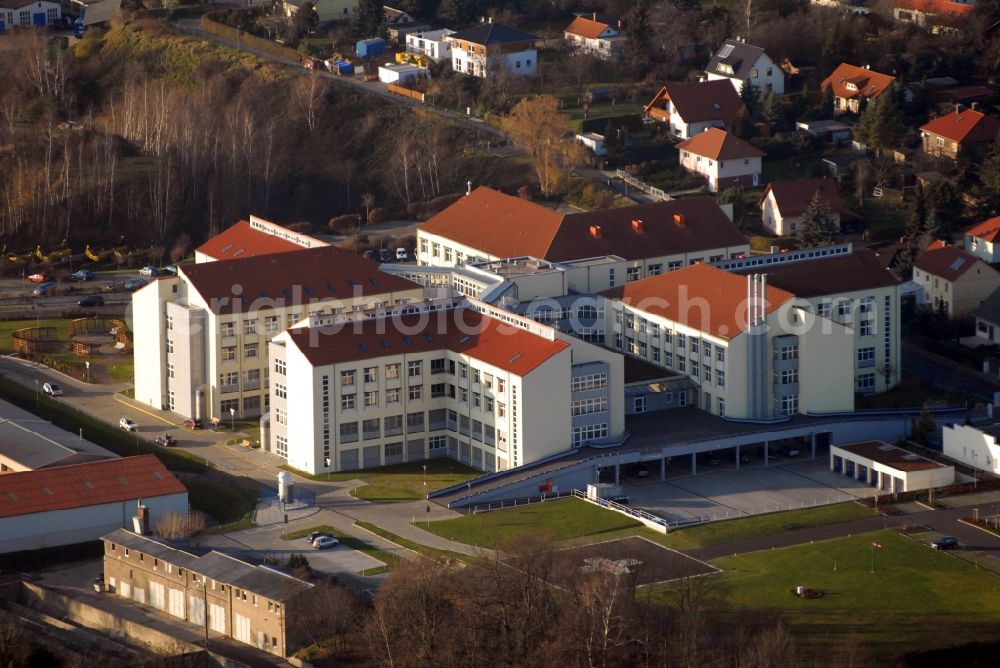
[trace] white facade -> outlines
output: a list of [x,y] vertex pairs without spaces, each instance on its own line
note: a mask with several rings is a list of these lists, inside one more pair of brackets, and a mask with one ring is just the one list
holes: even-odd
[[379,81],[386,83],[392,83],[404,86],[412,82],[429,77],[429,72],[427,68],[410,63],[403,64],[387,64],[379,67],[378,70]]
[[455,32],[447,29],[437,29],[439,30],[426,31],[406,34],[405,52],[423,56],[435,62],[451,61],[451,42],[445,38]]
[[727,76],[711,71],[706,72],[708,81],[726,79],[730,81],[738,93],[742,93],[743,87],[748,83],[757,88],[762,95],[772,90],[776,95],[784,95],[784,72],[766,53],[762,53],[755,62],[752,67],[748,78],[744,79],[734,76]]
[[[798,233],[802,215],[784,216],[780,212],[773,189],[769,190],[762,203],[762,222],[765,227],[779,236],[794,236]],[[839,230],[841,221],[840,211],[830,210],[829,214]]]
[[618,61],[621,57],[626,43],[625,36],[611,26],[606,26],[597,37],[586,36],[568,31],[564,31],[564,38],[568,46],[576,51],[589,54],[604,60]]
[[590,150],[594,155],[599,157],[607,155],[605,144],[605,137],[597,133],[589,132],[576,135],[576,139]]
[[[524,343],[558,350],[522,375],[505,365],[487,362],[477,356],[475,345],[467,352],[450,349],[447,332],[436,329],[411,334],[423,348],[410,351],[390,332],[382,354],[326,364],[314,365],[290,331],[275,338],[269,346],[273,369],[271,451],[286,458],[291,467],[313,473],[363,469],[444,455],[488,472],[517,467],[594,440],[620,439],[624,431],[623,392],[623,361],[620,356],[505,311],[471,300],[458,306],[501,318],[504,326],[538,338]],[[427,304],[419,308],[424,312],[450,315],[459,311]],[[320,332],[322,320],[315,320],[298,334]],[[436,337],[442,347],[424,345],[424,336]],[[591,378],[589,386],[577,388],[581,378]],[[323,333],[317,333],[318,345],[324,346]],[[513,363],[522,355],[511,350]],[[385,327],[391,330],[396,323],[385,321]],[[369,327],[379,326],[376,321],[367,321]]]
[[[942,487],[953,484],[955,480],[954,467],[942,465],[889,444],[872,442],[830,447],[830,470],[872,486],[884,493],[897,493]],[[851,451],[861,446],[862,452]]]
[[457,44],[453,44],[451,52],[451,64],[454,71],[481,78],[485,78],[495,75],[498,71],[505,70],[515,76],[533,76],[537,69],[538,57],[536,49],[532,48],[517,51],[492,53],[487,56],[461,47]]
[[982,471],[986,471],[1000,476],[1000,445],[994,435],[974,427],[965,425],[955,424],[944,426],[943,431],[943,454],[952,459]]
[[60,24],[62,13],[60,4],[43,0],[37,0],[24,3],[16,7],[6,7],[0,6],[0,31],[15,27],[45,27]]
[[726,160],[717,160],[696,154],[686,150],[680,150],[680,164],[685,170],[702,175],[707,179],[709,192],[717,192],[720,188],[720,181],[724,184],[730,180],[735,180],[748,187],[756,187],[761,185],[762,159],[758,157],[738,158]]

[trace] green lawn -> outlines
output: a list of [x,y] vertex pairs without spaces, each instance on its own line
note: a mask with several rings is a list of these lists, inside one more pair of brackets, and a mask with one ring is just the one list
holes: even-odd
[[580,499],[570,498],[534,504],[526,506],[430,523],[428,530],[438,535],[458,542],[492,548],[499,542],[511,539],[524,532],[548,534],[553,540],[560,541],[585,537],[591,538],[602,534],[640,527],[640,523],[624,515],[604,509]]
[[215,519],[221,525],[212,532],[226,532],[252,527],[252,515],[259,497],[258,493],[236,485],[224,485],[211,482],[191,481],[184,484],[188,488],[189,500],[192,507],[205,513]]
[[319,481],[341,481],[358,479],[367,483],[352,490],[352,494],[358,498],[376,502],[390,503],[420,500],[425,498],[425,492],[430,492],[482,476],[482,472],[449,459],[440,458],[422,462],[414,462],[360,471],[313,475],[306,473],[285,465],[280,467],[308,479]]
[[355,525],[402,547],[431,558],[438,559],[451,559],[468,563],[474,561],[474,557],[456,552],[429,547],[405,538],[369,522],[357,521]]
[[365,575],[374,575],[387,572],[402,561],[400,557],[390,552],[375,547],[365,541],[346,534],[328,525],[319,525],[287,533],[284,537],[285,541],[300,540],[315,531],[321,531],[337,538],[343,545],[364,553],[385,564],[382,568],[366,569]]
[[873,511],[857,503],[849,502],[805,509],[773,513],[723,521],[713,522],[674,531],[667,536],[664,544],[679,549],[687,549],[717,545],[753,537],[773,535],[793,530],[834,524],[873,517]]
[[[823,648],[853,635],[857,642],[870,643],[878,665],[889,665],[889,659],[900,652],[994,637],[1000,618],[1000,579],[948,554],[939,552],[889,530],[806,545],[723,558],[713,562],[725,572],[721,575],[728,607],[735,610],[778,612],[795,633],[806,653],[822,654]],[[789,593],[797,584],[824,591],[823,597],[806,601]],[[872,549],[873,540],[882,545],[884,549]]]
[[54,327],[56,340],[68,341],[70,336],[70,320],[61,319],[21,320],[14,320],[0,321],[0,353],[13,353],[13,334],[16,330],[28,327]]

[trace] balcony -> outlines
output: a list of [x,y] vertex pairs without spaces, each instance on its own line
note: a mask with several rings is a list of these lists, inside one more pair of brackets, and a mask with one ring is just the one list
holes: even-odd
[[235,384],[224,384],[220,386],[220,393],[232,393],[239,392],[239,383]]

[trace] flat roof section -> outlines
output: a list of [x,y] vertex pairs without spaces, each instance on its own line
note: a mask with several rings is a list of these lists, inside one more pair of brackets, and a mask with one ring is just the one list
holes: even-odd
[[947,468],[946,465],[936,462],[899,447],[880,441],[866,441],[832,447],[869,459],[877,463],[905,472]]

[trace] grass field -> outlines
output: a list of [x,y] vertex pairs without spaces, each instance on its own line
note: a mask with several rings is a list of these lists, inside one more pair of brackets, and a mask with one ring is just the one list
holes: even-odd
[[[391,503],[420,500],[425,498],[425,492],[433,491],[466,481],[481,476],[482,472],[452,460],[440,458],[423,462],[408,463],[361,471],[314,475],[303,472],[288,466],[280,466],[284,469],[308,479],[320,481],[340,481],[358,479],[367,483],[352,490],[354,497],[375,502]],[[426,475],[423,468],[426,464]]]
[[[723,558],[712,562],[725,571],[721,576],[729,608],[740,610],[778,612],[795,633],[805,651],[820,655],[831,645],[851,636],[871,645],[876,665],[889,665],[889,658],[904,651],[993,637],[1000,620],[1000,579],[948,554],[934,551],[915,541],[889,530],[788,548]],[[808,600],[790,595],[791,588],[800,585],[824,591],[822,598]],[[876,540],[883,549],[871,548]]]
[[191,506],[209,515],[221,525],[212,529],[213,534],[249,528],[252,526],[252,517],[259,497],[257,493],[237,485],[224,485],[212,482],[190,481],[184,485],[187,487]]
[[359,527],[368,531],[400,546],[426,556],[437,559],[452,559],[468,563],[474,561],[474,557],[460,553],[429,547],[402,537],[394,533],[368,522],[359,521],[354,524]]
[[303,540],[310,532],[321,531],[337,538],[343,545],[364,553],[385,564],[384,568],[369,569],[365,571],[365,575],[375,575],[387,572],[403,560],[399,557],[390,552],[375,547],[365,541],[346,534],[328,525],[319,525],[288,533],[284,537],[284,541]]
[[70,320],[61,319],[17,320],[0,321],[0,353],[13,353],[13,334],[16,330],[28,327],[54,327],[56,340],[68,341],[70,333]]

